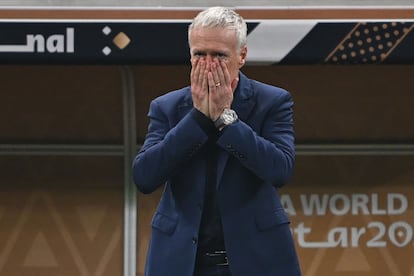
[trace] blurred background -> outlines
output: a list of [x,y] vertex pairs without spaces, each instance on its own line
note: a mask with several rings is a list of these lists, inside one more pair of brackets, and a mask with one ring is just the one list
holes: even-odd
[[[170,91],[188,85],[189,68],[186,44],[186,25],[204,7],[218,5],[234,6],[249,23],[248,64],[241,70],[251,78],[285,88],[292,93],[295,103],[295,124],[297,153],[295,174],[290,183],[280,191],[290,219],[304,276],[414,275],[414,266],[412,262],[414,214],[414,108],[414,72],[413,3],[407,0],[385,1],[277,1],[111,1],[0,1],[0,275],[74,275],[143,275],[151,219],[161,192],[145,196],[137,193],[131,181],[131,161],[145,138],[148,121],[146,116],[151,99]],[[38,42],[18,52],[18,45],[29,45],[30,36]]]

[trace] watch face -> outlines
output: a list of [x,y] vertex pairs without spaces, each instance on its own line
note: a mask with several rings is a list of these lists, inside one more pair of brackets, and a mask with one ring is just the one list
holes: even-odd
[[235,111],[234,111],[230,109],[224,109],[223,113],[220,116],[214,123],[216,127],[220,130],[225,126],[231,124],[236,121],[238,117]]
[[236,118],[235,117],[234,111],[230,110],[225,110],[222,115],[223,121],[225,124],[229,124],[235,121]]

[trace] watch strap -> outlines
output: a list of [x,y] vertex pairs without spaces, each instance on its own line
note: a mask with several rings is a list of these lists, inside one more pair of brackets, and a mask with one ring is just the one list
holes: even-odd
[[[214,124],[217,129],[221,130],[226,126],[236,121],[238,117],[234,110],[229,109],[225,109],[216,121],[214,121]],[[229,114],[232,117],[230,121],[228,118]]]

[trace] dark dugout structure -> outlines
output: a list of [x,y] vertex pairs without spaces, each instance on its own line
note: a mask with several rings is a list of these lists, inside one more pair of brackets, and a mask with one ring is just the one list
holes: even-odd
[[[146,116],[150,100],[170,90],[187,85],[190,70],[186,31],[190,20],[199,11],[195,9],[0,9],[0,169],[0,275],[143,275],[143,270],[151,218],[161,192],[148,196],[137,194],[131,180],[131,161],[144,138],[148,121]],[[270,9],[246,9],[238,10],[249,23],[248,64],[242,69],[249,77],[288,89],[294,97],[297,162],[294,178],[281,192],[285,207],[290,216],[304,275],[413,275],[414,269],[412,261],[414,214],[414,108],[414,12],[414,8]]]

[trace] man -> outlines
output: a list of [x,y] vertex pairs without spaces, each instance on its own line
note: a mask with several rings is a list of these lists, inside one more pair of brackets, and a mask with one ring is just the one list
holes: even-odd
[[246,39],[247,27],[243,19],[230,8],[213,7],[199,13],[194,19],[188,31],[192,67],[190,77],[191,86],[168,93],[151,102],[149,113],[150,122],[145,142],[134,161],[133,168],[134,180],[139,190],[145,193],[150,193],[165,184],[161,199],[152,221],[152,234],[148,251],[145,276],[196,276],[207,275],[260,276],[294,276],[301,275],[288,220],[277,194],[277,189],[285,184],[291,175],[294,165],[294,136],[292,114],[292,99],[287,91],[249,79],[238,70],[244,65],[247,53]]

